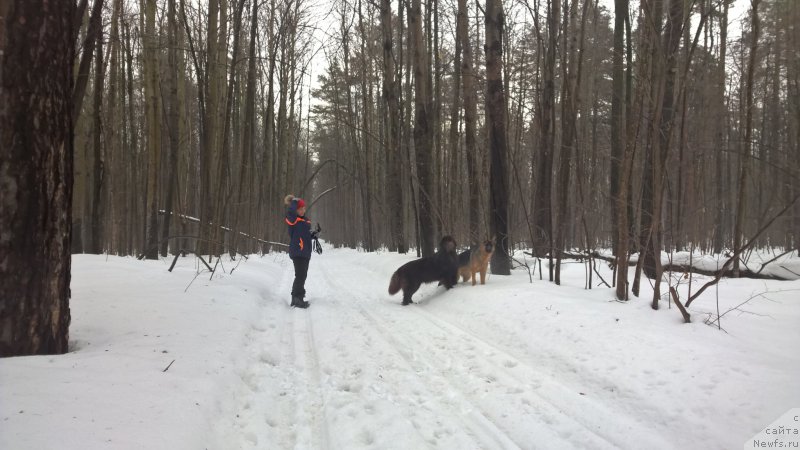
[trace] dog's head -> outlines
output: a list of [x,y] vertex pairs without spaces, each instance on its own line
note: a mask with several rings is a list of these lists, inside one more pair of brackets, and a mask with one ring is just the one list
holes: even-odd
[[477,245],[473,245],[472,249],[473,253],[482,257],[487,257],[491,255],[495,247],[495,239],[493,238],[491,239],[487,239]]
[[489,238],[482,243],[481,247],[481,251],[486,254],[490,254],[493,252],[494,248],[494,239],[489,240]]
[[448,235],[441,239],[438,251],[442,253],[446,253],[455,255],[457,246],[456,242],[452,236]]

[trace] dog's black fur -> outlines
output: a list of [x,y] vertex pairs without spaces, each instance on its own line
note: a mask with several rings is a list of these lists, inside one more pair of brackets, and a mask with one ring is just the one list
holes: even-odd
[[406,263],[393,273],[389,287],[389,294],[393,295],[401,289],[403,290],[403,306],[413,303],[412,296],[422,284],[438,281],[448,289],[456,285],[458,281],[458,265],[455,240],[450,236],[444,236],[435,255]]

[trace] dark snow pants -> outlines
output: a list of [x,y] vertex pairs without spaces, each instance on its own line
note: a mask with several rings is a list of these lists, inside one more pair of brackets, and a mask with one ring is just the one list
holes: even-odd
[[295,271],[295,278],[292,286],[291,297],[297,297],[304,298],[306,293],[304,286],[307,276],[310,260],[311,259],[298,257],[292,259]]

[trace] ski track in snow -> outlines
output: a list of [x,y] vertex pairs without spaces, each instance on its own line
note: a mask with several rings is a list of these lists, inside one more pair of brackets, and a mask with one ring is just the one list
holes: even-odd
[[[238,372],[241,383],[234,398],[239,399],[239,403],[233,406],[238,443],[220,442],[221,448],[312,448],[327,449],[329,440],[321,393],[321,381],[313,331],[313,318],[306,312],[288,308],[288,302],[275,298],[280,292],[290,292],[293,274],[291,262],[285,260],[277,291],[263,292],[261,315],[246,333],[243,344],[248,360]],[[270,395],[275,389],[274,384],[280,385],[277,395]]]
[[[466,434],[475,441],[476,447],[485,449],[500,448],[521,448],[507,434],[499,429],[496,424],[483,413],[475,408],[473,404],[462,395],[455,394],[459,390],[444,375],[429,356],[423,355],[417,351],[420,347],[417,339],[410,335],[404,333],[403,338],[414,339],[415,346],[401,343],[397,331],[388,329],[390,321],[377,318],[358,304],[350,305],[345,305],[334,299],[332,303],[341,308],[355,308],[364,319],[403,360],[416,374],[420,381],[430,387],[426,394],[436,397],[436,392],[446,392],[450,399],[437,398],[436,400],[444,405],[443,410],[450,410],[456,418],[461,415],[460,422]],[[351,287],[345,287],[332,281],[327,268],[325,268],[323,274],[328,285],[334,287],[336,292],[355,294],[351,299],[363,296],[363,292],[357,292]],[[433,380],[425,380],[421,374],[431,375],[430,371],[437,378]],[[410,404],[405,410],[413,416],[413,408]],[[412,392],[419,398],[420,392]],[[421,434],[425,432],[416,427]]]
[[[560,441],[577,448],[615,448],[624,443],[631,430],[643,424],[615,410],[614,415],[618,418],[613,429],[604,431],[605,420],[611,412],[601,403],[590,400],[539,371],[532,365],[476,335],[430,313],[421,305],[403,307],[393,301],[388,303],[381,294],[386,280],[368,269],[361,283],[345,283],[339,280],[353,269],[334,267],[319,262],[323,279],[329,301],[339,311],[356,310],[363,320],[406,364],[425,388],[424,392],[410,391],[411,396],[438,402],[442,407],[437,409],[451,412],[451,419],[463,428],[457,432],[467,436],[475,448],[533,448]],[[650,436],[643,444],[650,448],[662,448],[664,441]],[[405,407],[415,424],[413,404]],[[438,447],[438,441],[429,439],[427,443]],[[349,299],[351,303],[345,304],[338,299]],[[425,430],[417,429],[424,436]]]
[[[585,368],[548,348],[547,342],[537,342],[535,350],[516,343],[489,341],[427,308],[428,301],[444,294],[439,287],[434,295],[415,294],[422,303],[401,307],[399,297],[385,294],[389,276],[376,269],[338,260],[335,264],[316,257],[306,284],[312,306],[306,310],[287,307],[294,267],[287,259],[276,289],[262,294],[263,312],[244,342],[250,356],[241,376],[246,395],[237,394],[241,404],[236,406],[237,427],[241,430],[238,448],[293,448],[297,449],[394,448],[523,449],[560,447],[595,449],[629,447],[633,435],[639,448],[667,448],[671,439],[664,439],[657,424],[667,421],[673,426],[692,426],[680,417],[662,418],[658,405],[641,394],[608,390],[616,384],[601,373],[587,373]],[[541,358],[544,365],[556,363],[559,373],[571,374],[563,379],[536,367]],[[269,395],[268,383],[282,385],[278,395]],[[625,410],[632,403],[638,405],[636,411]],[[346,433],[364,423],[358,433]],[[360,272],[359,280],[347,279]]]
[[298,369],[300,379],[301,393],[298,397],[295,425],[299,427],[298,436],[295,448],[309,448],[328,449],[330,439],[325,406],[323,381],[320,371],[319,357],[314,336],[313,321],[314,312],[309,309],[305,310],[292,309],[294,328],[294,336],[295,364]]
[[[349,292],[354,299],[353,306],[396,350],[417,373],[425,373],[428,377],[425,381],[434,393],[448,392],[458,398],[455,402],[459,410],[468,412],[460,414],[467,433],[476,440],[476,448],[532,448],[538,442],[542,444],[560,441],[571,447],[584,448],[615,448],[623,443],[630,428],[639,425],[630,420],[618,422],[617,436],[601,431],[601,423],[588,423],[584,418],[593,417],[600,421],[609,416],[603,405],[583,398],[575,400],[580,394],[550,379],[525,362],[479,337],[429,313],[420,305],[403,307],[395,303],[381,302],[374,298],[377,287],[365,284],[345,286],[331,282],[331,267],[323,266],[325,279],[333,286],[334,298],[347,298],[337,293]],[[508,402],[522,403],[523,416],[512,417],[505,412]],[[641,442],[648,448],[659,448],[663,446],[658,439]],[[525,426],[505,427],[504,423],[524,420]],[[361,305],[370,300],[368,309]]]

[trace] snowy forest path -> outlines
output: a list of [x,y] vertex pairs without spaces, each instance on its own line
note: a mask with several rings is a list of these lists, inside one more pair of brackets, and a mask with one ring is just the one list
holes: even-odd
[[[562,447],[599,449],[625,447],[633,434],[645,448],[664,448],[668,440],[656,432],[644,433],[658,408],[631,392],[604,391],[609,382],[602,373],[587,372],[580,362],[559,354],[559,346],[535,338],[521,345],[519,336],[491,328],[474,329],[474,318],[463,322],[451,306],[466,289],[480,289],[465,285],[449,290],[429,285],[415,296],[416,304],[403,306],[385,291],[390,277],[389,267],[371,266],[356,255],[351,259],[328,260],[318,256],[312,261],[306,286],[310,309],[289,308],[287,299],[294,273],[290,260],[264,295],[261,325],[247,336],[251,359],[242,379],[249,388],[247,403],[239,410],[245,431],[241,448],[260,448],[265,444],[294,449],[393,448],[440,448],[485,449],[547,448],[557,442]],[[266,383],[279,383],[279,390],[265,388]],[[631,402],[642,408],[628,409]],[[670,421],[685,422],[675,416]]]
[[313,312],[289,307],[289,296],[294,274],[292,262],[287,258],[282,261],[283,270],[275,276],[273,288],[262,291],[258,316],[251,317],[251,324],[245,333],[242,345],[248,360],[232,362],[239,367],[237,374],[241,381],[234,396],[237,402],[229,407],[233,410],[224,419],[233,422],[232,428],[238,430],[236,442],[221,442],[219,448],[243,448],[330,449],[330,437],[324,404],[323,385],[315,336]]
[[[563,441],[565,445],[592,448],[614,448],[623,443],[630,427],[643,426],[640,422],[617,411],[608,411],[603,404],[567,387],[536,369],[535,365],[427,311],[425,304],[403,307],[397,302],[386,302],[385,288],[389,277],[365,267],[356,268],[319,261],[319,268],[329,303],[340,311],[351,310],[358,314],[351,321],[362,321],[359,327],[367,327],[382,340],[384,345],[403,361],[406,370],[416,375],[416,381],[423,384],[423,390],[409,390],[405,395],[421,401],[438,402],[442,411],[449,411],[454,421],[463,428],[459,433],[468,436],[476,448],[529,448],[537,442]],[[450,295],[455,292],[436,292],[424,302]],[[649,448],[662,448],[655,435],[650,442],[643,443]],[[617,419],[611,428],[606,420],[611,414]],[[407,411],[414,422],[413,400]],[[361,273],[357,280],[347,280],[354,273]],[[402,389],[396,393],[396,397],[404,397]],[[426,400],[420,400],[426,395],[432,395]],[[424,435],[426,430],[417,430]]]

